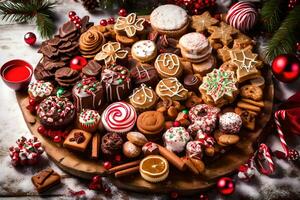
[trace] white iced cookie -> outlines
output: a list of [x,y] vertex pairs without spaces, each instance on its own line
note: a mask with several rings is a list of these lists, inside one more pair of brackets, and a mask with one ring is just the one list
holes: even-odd
[[152,12],[150,16],[150,20],[152,28],[163,34],[176,37],[183,35],[186,31],[188,27],[189,22],[189,18],[187,12],[182,8],[178,6],[171,4],[167,4],[158,7],[154,10]]
[[141,40],[133,44],[132,49],[131,47],[131,51],[133,58],[134,58],[142,62],[146,62],[150,61],[155,58],[157,54],[157,50],[156,46],[154,42],[150,40]]

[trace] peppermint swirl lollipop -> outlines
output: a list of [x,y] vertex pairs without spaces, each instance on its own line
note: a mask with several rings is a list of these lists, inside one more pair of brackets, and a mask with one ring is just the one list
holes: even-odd
[[235,4],[229,9],[229,10],[227,14],[226,21],[232,26],[244,32],[245,32],[251,29],[255,24],[257,20],[258,13],[255,7],[252,3],[248,2],[239,2]]
[[134,107],[127,103],[123,102],[115,102],[108,106],[104,111],[102,115],[102,122],[106,130],[109,132],[124,133],[129,131],[134,127],[137,117],[137,115]]

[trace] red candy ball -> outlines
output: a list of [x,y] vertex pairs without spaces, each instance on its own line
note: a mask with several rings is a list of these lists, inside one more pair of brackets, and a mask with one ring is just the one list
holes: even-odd
[[300,62],[295,55],[289,54],[283,54],[278,56],[273,60],[272,65],[272,70],[275,77],[280,81],[287,83],[295,81],[299,77],[300,73]]
[[97,175],[93,177],[92,182],[95,183],[100,183],[101,181],[101,176]]
[[108,19],[107,22],[109,24],[114,24],[115,22],[115,21],[114,17],[112,17]]
[[62,139],[61,136],[56,135],[53,139],[54,142],[59,143],[63,140]]
[[103,19],[101,20],[100,21],[100,25],[103,26],[107,26],[108,23],[107,20]]
[[36,35],[34,33],[30,32],[29,32],[25,34],[24,37],[24,41],[29,45],[34,45],[36,41]]
[[126,9],[123,8],[119,10],[118,15],[124,17],[128,16],[127,15],[127,13]]
[[76,12],[74,11],[69,11],[68,15],[69,17],[70,18],[74,16],[76,16]]
[[29,105],[31,106],[35,106],[35,102],[36,103],[34,99],[30,98],[29,101]]
[[73,58],[70,62],[70,68],[74,70],[80,70],[87,64],[87,60],[83,57],[81,56],[77,56]]
[[116,162],[120,162],[122,159],[121,155],[117,154],[116,156],[115,154],[115,160]]
[[104,161],[103,167],[107,170],[111,168],[112,166],[111,162],[107,161],[105,163]]
[[177,127],[181,126],[181,123],[178,121],[174,121],[173,124],[174,127]]
[[200,200],[208,200],[209,199],[207,195],[203,194],[200,194],[199,199]]
[[235,185],[232,179],[228,177],[223,177],[219,179],[217,183],[217,187],[220,193],[224,195],[231,195],[235,190]]
[[44,134],[46,131],[45,127],[41,125],[42,126],[39,126],[37,130],[40,134]]

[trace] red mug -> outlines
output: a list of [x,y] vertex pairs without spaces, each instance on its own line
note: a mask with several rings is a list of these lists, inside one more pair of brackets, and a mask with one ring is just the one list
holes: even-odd
[[28,86],[31,80],[33,72],[33,69],[31,65],[27,62],[23,60],[16,59],[7,62],[1,67],[0,71],[2,79],[7,86],[16,91],[27,89]]

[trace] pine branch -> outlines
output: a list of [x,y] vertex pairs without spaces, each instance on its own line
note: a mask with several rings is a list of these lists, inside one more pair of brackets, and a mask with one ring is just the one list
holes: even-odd
[[269,42],[266,51],[266,57],[267,61],[272,61],[277,55],[282,54],[293,53],[295,49],[295,45],[300,34],[297,30],[300,23],[299,18],[300,20],[300,5],[298,5],[291,11],[290,11],[288,15],[282,23],[278,30],[275,33],[272,38]]
[[268,32],[272,32],[278,29],[283,18],[285,14],[285,10],[284,7],[286,7],[284,3],[285,3],[285,0],[267,0],[264,4],[261,11],[261,15],[263,23],[265,27]]
[[54,20],[55,14],[52,10],[56,3],[57,2],[51,2],[47,0],[15,0],[9,1],[0,2],[0,15],[2,20],[9,21],[13,21],[19,23],[29,22],[35,20],[38,29],[42,37],[50,37],[54,33],[55,29]]
[[44,38],[48,38],[52,36],[55,32],[55,25],[53,21],[46,15],[42,13],[38,13],[36,16],[36,22],[37,28],[40,33],[40,35]]

